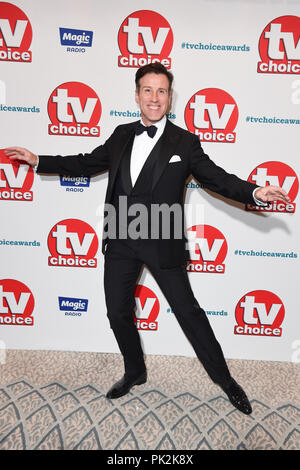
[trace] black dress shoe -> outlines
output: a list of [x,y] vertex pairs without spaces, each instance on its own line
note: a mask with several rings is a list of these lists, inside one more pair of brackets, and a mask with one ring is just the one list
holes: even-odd
[[133,379],[126,377],[126,375],[119,381],[113,385],[111,389],[107,392],[106,397],[110,399],[115,399],[127,394],[133,386],[142,384],[146,382],[147,380],[147,372],[144,372],[144,373]]
[[224,391],[227,395],[229,399],[233,406],[243,413],[248,415],[252,413],[252,408],[250,403],[244,391],[240,385],[233,379],[232,380],[228,387],[222,387]]

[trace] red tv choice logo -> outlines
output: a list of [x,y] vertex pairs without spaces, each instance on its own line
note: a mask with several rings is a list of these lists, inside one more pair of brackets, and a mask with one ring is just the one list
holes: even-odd
[[48,259],[48,266],[55,266],[78,267],[97,268],[97,259],[95,258],[98,248],[98,238],[95,232],[91,226],[85,222],[75,219],[67,219],[59,222],[52,228],[48,236],[48,247],[51,254]]
[[261,62],[258,62],[257,70],[259,73],[296,74],[300,74],[300,17],[296,16],[282,16],[273,20],[266,26],[261,35],[259,42],[259,51]]
[[280,186],[289,196],[292,202],[288,203],[285,203],[281,201],[273,201],[269,206],[265,207],[248,204],[246,206],[246,210],[251,211],[280,212],[278,213],[294,213],[297,205],[293,202],[298,194],[299,186],[298,177],[292,168],[286,164],[278,161],[271,161],[260,164],[253,170],[248,178],[248,181],[263,187],[269,185]]
[[207,88],[197,92],[191,97],[186,106],[185,111],[185,122],[188,130],[198,136],[202,142],[213,142],[234,143],[236,139],[236,133],[234,132],[239,116],[237,104],[230,94],[223,90],[215,88]]
[[160,308],[159,302],[157,297],[151,289],[142,285],[137,285],[135,291],[134,295],[136,303],[136,310],[134,314],[134,320],[138,330],[156,331],[158,328],[158,324],[156,320],[158,316]]
[[52,92],[48,101],[48,113],[51,123],[48,127],[48,133],[52,135],[100,137],[100,128],[98,125],[101,115],[102,110],[101,103],[99,98],[92,88],[85,84],[78,82],[68,82],[60,85]]
[[238,335],[267,336],[274,336],[278,337],[282,335],[282,330],[281,325],[283,321],[285,313],[285,308],[280,298],[272,292],[263,290],[257,290],[245,294],[239,301],[235,310],[235,315],[237,323],[234,328],[234,333]]
[[0,280],[0,325],[12,325],[33,326],[34,322],[32,315],[35,303],[33,295],[30,289],[26,285],[19,281],[11,279]]
[[173,43],[173,33],[170,25],[164,17],[154,11],[146,10],[141,10],[132,13],[124,20],[120,27],[118,34],[118,43],[121,54],[118,58],[118,67],[140,67],[153,62],[161,62],[167,69],[171,68],[171,59],[169,55],[172,49]]
[[10,3],[4,2],[0,2],[0,61],[27,62],[31,62],[32,58],[31,50],[29,51],[32,39],[32,28],[29,19],[21,9]]
[[186,268],[188,272],[220,273],[224,274],[225,270],[225,266],[224,262],[228,251],[227,241],[221,231],[209,225],[195,225],[187,230],[187,234],[188,240],[186,244],[186,248],[189,252],[190,260],[187,261]]
[[34,180],[34,170],[26,163],[20,163],[15,160],[11,160],[5,155],[4,150],[0,150],[0,200],[29,201],[33,201],[33,194],[30,190]]

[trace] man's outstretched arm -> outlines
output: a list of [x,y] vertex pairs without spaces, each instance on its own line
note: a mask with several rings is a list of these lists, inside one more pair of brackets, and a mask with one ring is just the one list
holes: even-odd
[[97,173],[108,170],[109,166],[109,148],[108,141],[103,145],[99,146],[90,153],[67,156],[54,156],[36,155],[27,149],[20,147],[10,147],[5,150],[5,154],[12,160],[24,161],[33,167],[37,167],[36,169],[38,173],[56,174],[70,176],[91,176]]
[[237,201],[251,204],[262,203],[263,205],[276,200],[282,201],[286,203],[290,202],[289,195],[280,187],[274,186],[258,187],[257,185],[241,179],[235,175],[227,173],[224,169],[215,164],[203,151],[198,138],[194,140],[192,148],[192,174],[207,188],[224,196]]
[[65,156],[55,155],[36,155],[27,149],[20,147],[10,147],[5,149],[6,155],[11,159],[26,162],[33,167],[37,166],[36,170],[38,173],[53,174],[57,174],[67,176],[92,176],[98,173],[109,170],[110,166],[110,160],[115,151],[115,147],[118,142],[119,136],[119,129],[123,126],[118,126],[107,140],[101,145],[96,148],[90,153]]

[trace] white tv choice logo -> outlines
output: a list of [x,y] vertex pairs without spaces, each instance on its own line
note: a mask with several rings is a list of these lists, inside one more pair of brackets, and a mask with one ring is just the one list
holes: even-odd
[[235,310],[235,315],[237,323],[234,328],[234,333],[238,335],[267,336],[280,337],[282,334],[282,330],[281,325],[285,315],[285,310],[284,305],[280,298],[275,294],[269,291],[261,290],[257,290],[245,294],[239,301]]
[[48,133],[52,135],[77,136],[86,137],[100,137],[100,128],[98,125],[101,115],[102,109],[100,99],[93,89],[87,85],[79,82],[68,82],[60,85],[52,92],[48,101],[48,113],[51,123],[48,127]]
[[273,201],[268,207],[257,206],[250,204],[246,204],[246,210],[251,211],[273,212],[284,213],[294,213],[296,209],[296,203],[293,202],[298,194],[299,186],[299,180],[294,170],[287,164],[277,161],[270,161],[258,165],[251,173],[248,178],[248,181],[263,187],[269,185],[279,186],[286,191],[292,202],[286,203],[279,201]]
[[0,325],[29,326],[33,326],[34,322],[34,319],[32,315],[35,303],[34,301],[34,297],[31,291],[26,285],[19,281],[11,279],[2,279],[0,282]]
[[136,310],[134,313],[134,320],[138,330],[149,331],[156,331],[158,328],[158,324],[157,319],[160,309],[160,305],[158,299],[156,295],[152,290],[145,286],[141,285],[137,285],[135,289],[134,295],[136,304]]
[[185,122],[188,130],[198,136],[201,141],[208,142],[234,143],[236,139],[236,134],[234,131],[239,117],[238,107],[232,96],[224,90],[215,88],[208,88],[197,91],[189,100],[185,109]]
[[0,200],[11,201],[11,200],[19,202],[32,201],[33,199],[33,194],[31,190],[34,179],[34,170],[27,164],[11,160],[5,155],[4,150],[0,150]]
[[292,74],[300,74],[300,17],[287,15],[279,17],[273,20],[264,28],[259,41],[259,52],[261,60],[258,64],[257,69],[258,73]]
[[186,250],[189,251],[189,261],[187,261],[186,268],[188,272],[223,274],[225,273],[225,266],[224,262],[227,254],[228,248],[227,242],[221,231],[209,225],[196,225],[187,229],[186,236],[187,234]]
[[140,67],[150,63],[159,62],[163,64],[167,69],[171,68],[171,59],[169,55],[172,49],[173,43],[173,33],[170,25],[164,17],[156,12],[148,10],[140,10],[134,12],[127,16],[121,25],[118,34],[118,43],[121,54],[118,58],[118,67]]
[[0,61],[25,62],[31,62],[32,58],[32,54],[29,50],[32,39],[32,28],[29,20],[25,13],[21,9],[10,3],[4,2],[0,2]]
[[77,219],[66,219],[57,223],[50,231],[48,238],[48,247],[51,254],[48,259],[48,266],[86,268],[97,268],[97,259],[95,258],[98,248],[98,238],[93,228],[87,223]]

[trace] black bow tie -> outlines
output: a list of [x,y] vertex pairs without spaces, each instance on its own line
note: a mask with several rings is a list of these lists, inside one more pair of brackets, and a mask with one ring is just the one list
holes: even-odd
[[148,127],[145,127],[143,124],[139,123],[136,128],[136,132],[135,130],[136,135],[140,135],[141,134],[145,131],[146,131],[149,137],[153,138],[155,135],[157,131],[157,127],[153,125]]

